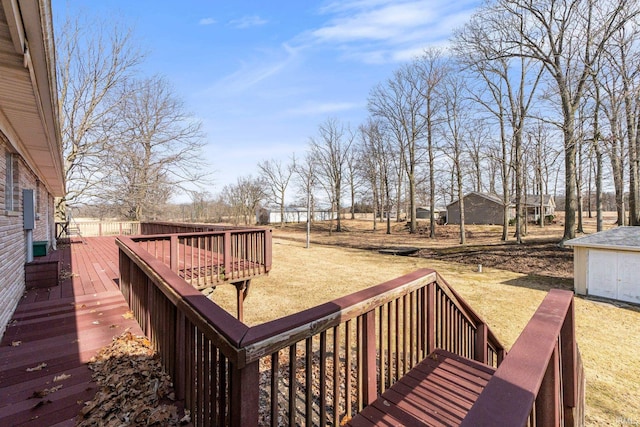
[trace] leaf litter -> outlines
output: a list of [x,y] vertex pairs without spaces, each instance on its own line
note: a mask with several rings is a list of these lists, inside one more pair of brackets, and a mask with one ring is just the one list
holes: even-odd
[[93,378],[100,387],[93,400],[87,401],[76,421],[76,426],[129,426],[135,425],[158,426],[179,426],[190,422],[188,411],[182,410],[176,402],[171,378],[163,370],[159,357],[152,348],[149,340],[126,331],[121,335],[114,338],[111,344],[103,348],[89,361],[89,367],[93,372]]

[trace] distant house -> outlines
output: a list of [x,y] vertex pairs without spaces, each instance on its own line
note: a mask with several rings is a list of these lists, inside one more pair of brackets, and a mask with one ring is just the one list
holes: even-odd
[[0,33],[0,73],[1,77],[0,96],[0,337],[4,332],[5,328],[25,289],[25,265],[33,255],[36,244],[39,252],[55,245],[54,197],[65,195],[58,113],[52,17],[49,1],[3,1],[0,6],[0,25],[3,29]]
[[[541,211],[543,217],[555,214],[556,205],[553,196],[549,195],[527,195],[524,202],[524,206],[527,221],[537,221],[540,217]],[[515,198],[512,202],[515,204]]]
[[[488,193],[472,192],[464,195],[465,224],[503,224],[504,220],[504,205],[502,199],[497,195]],[[460,224],[460,201],[457,200],[447,205],[447,223],[452,224]]]
[[[428,207],[417,207],[416,210],[416,218],[419,219],[430,219],[430,208]],[[435,220],[439,219],[442,209],[436,207],[434,214]]]
[[[280,208],[275,207],[260,209],[257,215],[257,223],[262,224],[276,224],[281,223],[281,215]],[[284,223],[307,223],[307,207],[285,207],[284,214]],[[335,219],[337,218],[336,213],[329,210],[315,210],[312,214],[312,221],[319,221]]]
[[619,227],[566,241],[565,245],[573,247],[574,253],[574,288],[576,293],[582,295],[590,295],[640,304],[640,242],[640,227]]

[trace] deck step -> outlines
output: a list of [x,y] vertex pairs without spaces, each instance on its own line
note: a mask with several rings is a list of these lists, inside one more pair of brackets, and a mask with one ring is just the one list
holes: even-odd
[[375,401],[366,407],[347,424],[351,426],[454,426],[460,424],[494,373],[495,369],[475,361],[464,358],[438,348],[387,390]]

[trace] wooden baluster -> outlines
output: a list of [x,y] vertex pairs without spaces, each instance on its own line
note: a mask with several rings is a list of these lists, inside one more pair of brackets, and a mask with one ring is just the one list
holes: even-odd
[[174,234],[170,236],[170,251],[169,255],[170,261],[170,269],[178,274],[178,235]]
[[279,406],[278,402],[279,386],[279,351],[271,355],[271,377],[270,392],[271,396],[270,409],[270,425],[273,427],[277,427],[279,424],[279,414],[278,410]]

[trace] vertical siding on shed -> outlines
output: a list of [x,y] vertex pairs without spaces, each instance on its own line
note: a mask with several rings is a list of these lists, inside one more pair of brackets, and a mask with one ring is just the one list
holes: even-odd
[[581,295],[587,295],[588,267],[588,256],[589,252],[587,248],[581,247],[574,247],[574,293]]

